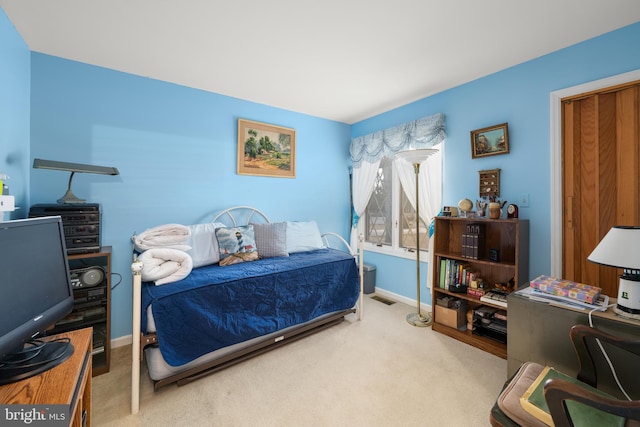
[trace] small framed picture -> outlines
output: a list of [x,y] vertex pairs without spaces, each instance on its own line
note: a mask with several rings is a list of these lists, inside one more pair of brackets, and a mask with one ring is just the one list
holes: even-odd
[[502,154],[509,154],[508,124],[506,123],[501,124],[471,131],[470,135],[471,140],[472,159],[483,157]]

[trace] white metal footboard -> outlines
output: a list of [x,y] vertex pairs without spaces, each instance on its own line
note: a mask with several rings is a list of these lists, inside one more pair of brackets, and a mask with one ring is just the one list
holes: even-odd
[[358,307],[358,320],[362,320],[363,316],[364,281],[363,269],[364,265],[364,261],[363,257],[364,253],[363,248],[364,237],[361,233],[359,237],[359,245],[357,253],[355,253],[348,242],[339,234],[332,232],[327,232],[322,234],[323,241],[326,247],[331,247],[329,238],[336,238],[343,246],[347,248],[348,252],[357,259],[359,271],[359,275],[360,289]]
[[141,354],[140,341],[141,319],[141,273],[143,268],[143,264],[140,260],[135,259],[131,266],[132,274],[133,303],[132,332],[132,366],[131,389],[131,410],[132,414],[137,414],[139,410],[140,380],[140,372]]

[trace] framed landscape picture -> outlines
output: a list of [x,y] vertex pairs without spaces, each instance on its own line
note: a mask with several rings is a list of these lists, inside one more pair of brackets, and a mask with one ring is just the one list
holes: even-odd
[[296,130],[292,129],[243,119],[238,119],[238,155],[237,174],[276,177],[284,177],[295,178],[295,164]]
[[501,124],[471,131],[471,139],[472,159],[476,158],[509,153],[509,148],[508,127],[507,123]]

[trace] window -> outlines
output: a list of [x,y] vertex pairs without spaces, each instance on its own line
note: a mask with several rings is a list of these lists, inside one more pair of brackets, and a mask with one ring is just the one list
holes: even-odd
[[392,225],[393,221],[392,206],[393,196],[392,162],[386,158],[382,158],[374,183],[374,189],[366,209],[366,224],[365,241],[380,246],[386,245],[388,246],[392,245]]
[[[364,236],[369,250],[376,248],[383,252],[392,252],[399,255],[409,252],[414,252],[416,248],[416,213],[405,193],[402,189],[391,159],[385,157],[381,160],[374,183],[374,189],[365,211],[364,220]],[[429,244],[428,227],[420,218],[420,245],[421,251],[427,249]],[[432,184],[440,186],[440,182]]]

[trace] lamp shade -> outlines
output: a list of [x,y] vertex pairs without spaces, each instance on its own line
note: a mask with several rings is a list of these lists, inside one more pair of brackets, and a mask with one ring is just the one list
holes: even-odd
[[403,159],[412,164],[418,164],[422,162],[432,155],[439,151],[436,149],[430,149],[424,148],[426,149],[412,149],[403,151],[396,153],[395,157]]
[[114,167],[108,167],[84,164],[66,162],[40,159],[35,158],[33,164],[33,168],[40,169],[46,169],[59,170],[80,173],[102,174],[109,175],[119,175],[118,169]]
[[591,253],[587,259],[592,262],[608,266],[630,270],[640,270],[640,227],[632,226],[614,226],[610,230]]

